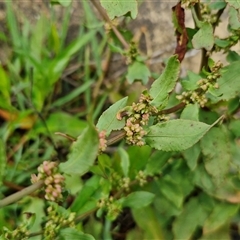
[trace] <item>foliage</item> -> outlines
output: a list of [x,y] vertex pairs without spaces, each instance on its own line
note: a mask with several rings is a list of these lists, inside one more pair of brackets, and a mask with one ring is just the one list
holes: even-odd
[[[239,71],[240,55],[232,48],[239,42],[239,16],[240,6],[238,1],[221,1],[214,3],[193,0],[179,1],[173,8],[173,19],[177,41],[175,53],[166,60],[164,69],[158,78],[147,64],[148,58],[141,53],[131,33],[124,32],[121,25],[115,25],[118,18],[137,18],[138,1],[93,1],[91,6],[88,1],[83,1],[85,25],[80,27],[78,36],[71,42],[66,41],[72,2],[56,0],[50,4],[61,4],[65,15],[59,28],[53,14],[49,19],[43,14],[33,26],[26,20],[19,28],[11,1],[6,2],[8,33],[1,33],[1,40],[12,48],[12,53],[6,63],[0,65],[0,116],[3,120],[0,129],[2,136],[0,143],[0,187],[1,191],[0,210],[0,239],[146,239],[231,239],[233,228],[239,224],[240,181],[239,177],[240,97],[240,75]],[[105,55],[117,53],[122,56],[127,67],[119,79],[114,79],[114,83],[109,82],[105,61],[111,61]],[[188,71],[184,78],[181,74],[181,65],[186,52],[194,49],[202,49],[202,56],[199,73]],[[226,10],[229,17],[228,28],[229,36],[221,39],[214,32],[221,16]],[[184,11],[187,7],[191,9],[195,29],[185,28]],[[229,62],[225,66],[214,55],[218,51]],[[138,81],[141,85],[141,94],[137,98],[135,92],[140,90],[130,88]],[[95,10],[101,15],[105,23],[99,23]]]

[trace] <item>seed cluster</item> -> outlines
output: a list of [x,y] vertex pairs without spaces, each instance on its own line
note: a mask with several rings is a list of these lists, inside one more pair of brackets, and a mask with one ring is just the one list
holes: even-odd
[[136,176],[136,180],[138,180],[140,186],[144,186],[147,182],[147,178],[146,174],[142,171],[139,171]]
[[59,206],[50,206],[47,208],[48,218],[48,219],[44,227],[44,234],[43,232],[44,238],[45,240],[49,240],[56,239],[57,236],[62,227],[66,227],[67,226],[71,228],[75,228],[75,223],[74,221],[76,214],[77,213],[73,212],[69,213],[67,210],[63,209],[61,209],[66,211],[61,211],[59,210]]
[[105,151],[107,147],[106,133],[107,132],[103,130],[104,131],[100,131],[98,134],[99,138],[99,152],[103,152]]
[[186,104],[193,103],[197,103],[202,107],[204,107],[208,101],[208,100],[205,94],[210,89],[208,88],[213,88],[218,89],[219,87],[218,83],[216,82],[219,77],[221,76],[220,71],[223,65],[219,61],[212,66],[211,71],[205,79],[200,79],[197,83],[198,87],[196,90],[190,91],[186,91],[182,92],[182,94],[177,96],[177,99],[181,101]]
[[16,229],[12,231],[8,229],[5,227],[3,227],[3,235],[4,239],[8,240],[8,239],[10,240],[15,239],[19,239],[24,240],[29,239],[29,233],[27,224],[20,224]]
[[109,196],[111,197],[104,197],[99,200],[97,204],[97,205],[100,209],[108,211],[107,212],[107,217],[112,220],[115,220],[120,213],[122,209],[122,208],[121,204],[114,199],[113,196]]
[[[124,129],[126,133],[126,139],[127,143],[139,146],[141,146],[145,144],[143,137],[146,133],[146,132],[143,127],[144,126],[148,124],[149,118],[153,113],[157,113],[158,111],[156,107],[150,105],[151,98],[148,95],[142,94],[140,98],[138,103],[133,103],[129,110],[128,108],[127,114],[127,118],[126,123]],[[120,121],[122,119],[121,114],[118,114],[117,117]]]
[[44,161],[38,168],[38,175],[33,174],[31,178],[32,183],[38,182],[40,180],[44,180],[45,188],[45,199],[51,201],[56,201],[56,202],[60,201],[63,197],[62,193],[64,186],[64,182],[65,178],[59,173],[58,164],[59,163],[55,162]]

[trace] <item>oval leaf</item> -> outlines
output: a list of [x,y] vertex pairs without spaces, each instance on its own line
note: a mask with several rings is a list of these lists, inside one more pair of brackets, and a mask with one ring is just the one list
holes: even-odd
[[212,125],[208,125],[204,123],[195,121],[180,119],[173,120],[163,123],[159,123],[149,128],[150,130],[145,138],[147,144],[156,149],[166,151],[181,151],[186,149],[192,146],[202,138],[203,136],[216,122]]
[[222,76],[218,79],[219,89],[215,89],[213,94],[220,97],[217,97],[217,100],[227,100],[231,99],[240,94],[240,71],[239,64],[240,66],[240,61],[236,61],[222,69]]
[[98,134],[94,126],[90,126],[84,130],[82,134],[78,137],[77,141],[73,143],[71,150],[71,153],[69,154],[67,162],[62,163],[59,165],[62,172],[69,174],[76,174],[81,176],[82,175],[87,172],[92,165],[93,165],[98,153],[98,145],[99,141],[98,138]]
[[60,231],[60,238],[58,239],[63,240],[70,240],[68,239],[75,240],[95,240],[95,239],[92,235],[88,234],[84,234],[84,233],[77,230],[78,229],[70,228],[65,228]]
[[115,17],[123,16],[124,15],[129,12],[131,13],[131,17],[134,18],[136,18],[138,10],[137,1],[135,0],[128,1],[116,0],[100,0],[101,5],[105,8],[110,19],[112,19]]
[[149,192],[143,191],[138,191],[131,193],[126,197],[121,199],[120,202],[122,199],[122,206],[125,207],[136,208],[140,208],[148,206],[153,200],[155,196],[154,194]]
[[106,131],[106,135],[109,135],[112,130],[118,130],[124,127],[125,123],[125,121],[123,118],[121,121],[116,118],[118,112],[125,107],[128,99],[128,97],[126,97],[118,101],[111,106],[105,111],[103,113],[100,117],[96,126],[97,127],[99,131],[105,130]]
[[230,149],[230,145],[226,131],[225,130],[227,129],[219,128],[212,128],[204,137],[201,141],[201,145],[202,151],[205,157],[204,160],[204,164],[205,168],[210,175],[214,177],[215,181],[217,181],[217,183],[224,183],[225,181],[226,176],[229,172],[230,162],[232,158]]
[[151,75],[151,74],[148,68],[145,64],[141,62],[135,61],[134,63],[128,66],[128,72],[126,77],[127,77],[129,83],[132,84],[135,80],[139,80],[142,81],[143,84],[147,84],[148,80]]
[[149,91],[150,95],[153,99],[151,102],[151,104],[157,107],[161,107],[158,109],[163,109],[167,104],[169,95],[174,88],[179,76],[180,70],[180,64],[178,60],[176,55],[170,57],[165,68],[163,72],[158,79],[155,80],[151,87]]
[[193,37],[192,42],[194,48],[197,49],[205,48],[207,50],[211,50],[214,44],[214,41],[213,28],[211,24],[207,22],[203,22],[205,23],[202,23],[201,27],[198,31]]

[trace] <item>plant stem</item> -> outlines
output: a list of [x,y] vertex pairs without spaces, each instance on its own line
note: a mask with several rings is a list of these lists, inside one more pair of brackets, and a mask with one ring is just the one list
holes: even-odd
[[185,107],[186,104],[182,102],[180,103],[179,104],[168,109],[165,109],[159,112],[158,115],[161,114],[169,114],[177,111]]
[[126,50],[130,48],[129,47],[128,43],[127,43],[122,35],[115,26],[114,26],[106,13],[99,3],[99,1],[95,0],[91,0],[91,1],[102,17],[107,23],[109,23],[112,29],[115,34]]
[[43,180],[40,181],[23,189],[22,190],[15,193],[1,200],[0,201],[0,208],[1,208],[10,204],[16,202],[25,196],[26,196],[41,188],[42,187],[44,183]]

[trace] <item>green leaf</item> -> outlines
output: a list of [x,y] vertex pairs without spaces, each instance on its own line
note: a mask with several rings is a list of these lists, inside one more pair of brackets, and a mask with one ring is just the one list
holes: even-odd
[[107,135],[108,135],[114,130],[118,130],[124,127],[125,123],[125,121],[124,119],[120,120],[117,119],[117,113],[125,107],[128,99],[128,97],[126,97],[118,101],[111,106],[105,111],[104,111],[100,117],[96,126],[97,127],[99,131],[101,131],[105,130]]
[[3,178],[5,175],[6,165],[7,161],[5,149],[5,145],[2,139],[0,139],[0,187],[2,184]]
[[129,12],[131,13],[131,16],[133,19],[136,18],[138,12],[138,8],[137,1],[135,0],[128,1],[116,0],[100,0],[101,5],[104,7],[110,19],[112,19],[115,17],[123,16],[124,15]]
[[80,176],[87,172],[90,168],[93,165],[98,153],[98,133],[94,127],[95,126],[89,125],[89,127],[84,130],[82,134],[78,137],[77,141],[72,144],[71,152],[68,156],[68,160],[66,162],[62,163],[59,165],[62,172],[68,174],[77,174]]
[[239,12],[233,7],[230,7],[229,10],[229,23],[231,27],[231,28],[236,30],[240,28],[239,16]]
[[187,79],[182,80],[181,83],[182,86],[185,90],[190,91],[197,90],[195,89],[199,88],[198,84],[196,83],[201,79],[203,78],[199,75],[193,72],[189,71],[187,73]]
[[207,22],[203,22],[205,23],[202,23],[200,28],[196,34],[194,36],[192,40],[193,47],[196,49],[199,49],[204,48],[207,50],[211,50],[214,44],[214,41],[213,28],[211,24]]
[[64,228],[60,230],[59,239],[60,240],[70,240],[68,239],[75,240],[95,240],[95,239],[92,235],[83,233],[84,232],[81,232],[76,229],[72,228]]
[[87,33],[78,38],[68,46],[65,50],[61,52],[61,54],[54,59],[48,68],[49,69],[49,73],[48,73],[50,77],[49,76],[50,82],[48,83],[52,84],[56,82],[66,67],[70,60],[73,56],[75,54],[85,45],[93,38],[96,32],[95,31],[91,31]]
[[[74,137],[80,134],[87,125],[86,121],[81,120],[76,117],[64,112],[54,112],[47,118],[46,123],[51,134],[52,133],[59,132],[66,133]],[[41,133],[46,134],[46,127],[42,122],[38,122],[30,133],[34,136]]]
[[156,151],[155,150],[148,160],[148,162],[145,169],[145,173],[148,175],[153,175],[157,173],[160,173],[162,168],[170,158],[171,157],[171,153],[170,152]]
[[230,41],[228,40],[223,39],[215,38],[215,44],[220,47],[225,48],[229,46],[230,45]]
[[186,149],[192,146],[202,138],[210,128],[218,122],[216,122],[212,125],[208,125],[204,123],[195,121],[179,119],[175,120],[171,120],[163,123],[159,123],[150,127],[148,133],[145,137],[147,144],[156,149],[166,151],[181,151]]
[[127,177],[128,177],[129,167],[130,163],[128,153],[124,149],[120,147],[118,150],[119,156],[120,154],[121,161],[121,165],[123,172],[124,176]]
[[147,162],[152,150],[153,149],[148,146],[146,145],[147,146],[143,146],[140,148],[137,146],[130,146],[127,150],[127,154],[128,152],[130,162],[129,171],[129,177],[131,178],[135,178],[137,172],[141,170],[145,169]]
[[79,212],[89,200],[92,196],[99,188],[100,181],[100,177],[95,175],[88,180],[86,182],[79,193],[77,195],[74,200],[74,201],[71,206],[71,211],[75,212]]
[[226,7],[226,2],[225,4],[224,0],[218,0],[220,1],[210,3],[209,6],[212,10],[218,10],[222,9]]
[[229,125],[229,129],[231,130],[235,137],[240,138],[240,120],[232,120]]
[[154,194],[149,192],[143,191],[137,191],[130,193],[128,196],[121,199],[120,198],[120,203],[121,201],[123,207],[129,207],[133,209],[136,209],[145,207],[152,203],[153,200],[155,196]]
[[155,80],[151,87],[149,92],[151,97],[154,99],[151,102],[151,104],[162,109],[166,106],[168,101],[169,95],[172,91],[174,88],[179,76],[180,70],[180,64],[178,60],[176,55],[170,57],[163,72],[158,79]]
[[159,187],[160,192],[172,203],[179,209],[182,205],[184,197],[182,192],[179,186],[179,183],[174,181],[172,177],[168,175],[163,178],[158,180],[157,183],[157,184]]
[[72,0],[58,0],[58,1],[61,5],[65,7],[69,6],[72,2]]
[[240,7],[240,0],[225,0],[228,4],[236,9],[239,9]]
[[229,50],[226,58],[229,63],[231,63],[235,61],[239,61],[240,59],[240,55],[235,51],[233,51]]
[[1,65],[0,67],[0,92],[3,96],[4,100],[5,103],[6,101],[7,105],[11,105],[10,92],[10,80],[2,67]]
[[192,236],[196,229],[199,225],[201,226],[208,215],[208,213],[203,207],[198,200],[198,198],[191,198],[189,202],[185,205],[183,210],[181,214],[177,217],[173,224],[173,232],[175,236],[174,240],[175,239],[182,239],[186,240],[191,239]]
[[215,94],[220,97],[215,98],[219,101],[220,100],[228,100],[237,96],[240,94],[240,69],[239,67],[240,61],[235,61],[226,67],[222,69],[222,76],[218,79],[219,89],[217,89],[215,90]]
[[190,148],[182,152],[183,155],[189,168],[193,171],[197,166],[197,162],[201,152],[201,149],[198,143],[194,145]]
[[222,128],[217,128],[215,127],[210,130],[204,137],[201,141],[201,145],[202,151],[205,157],[204,160],[204,165],[208,173],[219,183],[223,183],[227,173],[229,172],[229,168],[231,157],[230,148],[227,134],[226,133],[226,129]]
[[199,186],[201,188],[207,192],[211,193],[212,192],[215,190],[215,187],[212,180],[210,175],[208,174],[203,165],[204,164],[199,164],[196,169],[195,169],[193,173],[194,173],[194,181],[195,185]]
[[143,84],[147,84],[148,81],[151,74],[148,68],[145,64],[141,62],[136,61],[129,65],[128,68],[128,72],[126,77],[129,83],[132,84],[135,80],[139,80],[142,81]]
[[65,96],[57,99],[56,101],[51,104],[51,107],[59,107],[69,102],[75,98],[80,96],[79,95],[86,91],[93,83],[93,81],[88,81],[86,82],[72,91],[72,92]]
[[144,237],[143,237],[138,240],[142,239],[155,240],[165,239],[160,225],[159,219],[156,215],[156,213],[154,209],[149,206],[149,207],[142,208],[136,209],[132,209],[132,213],[135,221],[140,228],[141,228],[141,232],[145,233],[144,234]]
[[184,119],[196,121],[199,121],[199,108],[198,104],[188,104],[184,109],[181,114],[181,117],[179,118]]
[[227,203],[221,202],[217,204],[216,204],[212,212],[206,221],[203,228],[204,233],[206,233],[214,231],[219,228],[223,225],[227,223],[231,218],[233,216],[238,213],[239,205],[237,204],[235,205]]

